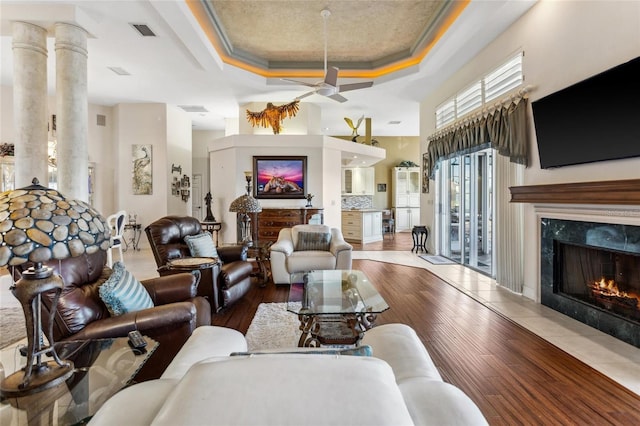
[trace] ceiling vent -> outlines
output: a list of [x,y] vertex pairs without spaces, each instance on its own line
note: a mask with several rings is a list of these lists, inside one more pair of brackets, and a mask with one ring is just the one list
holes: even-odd
[[397,125],[401,123],[401,121],[397,120],[392,120],[394,121],[389,121],[388,124],[393,125]]
[[130,24],[134,29],[138,31],[138,33],[145,37],[156,37],[156,34],[145,24]]
[[118,75],[125,76],[131,75],[129,72],[124,69],[120,67],[108,67],[111,71]]
[[196,105],[179,105],[177,106],[186,112],[193,113],[205,113],[209,112],[204,106]]

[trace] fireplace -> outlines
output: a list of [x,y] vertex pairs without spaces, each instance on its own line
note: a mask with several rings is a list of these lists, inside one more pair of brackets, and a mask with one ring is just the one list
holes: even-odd
[[640,226],[542,218],[541,223],[541,300],[543,304],[635,346],[640,348]]

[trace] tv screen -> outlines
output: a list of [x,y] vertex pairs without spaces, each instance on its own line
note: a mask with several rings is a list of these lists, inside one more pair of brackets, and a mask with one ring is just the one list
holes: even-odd
[[625,158],[640,156],[640,56],[628,62],[533,102],[532,106],[541,168],[545,169],[570,165]]

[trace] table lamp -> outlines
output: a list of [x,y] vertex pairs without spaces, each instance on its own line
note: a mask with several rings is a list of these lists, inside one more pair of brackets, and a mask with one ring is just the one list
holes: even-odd
[[251,219],[248,213],[258,213],[262,211],[262,208],[258,201],[250,195],[251,189],[251,182],[252,176],[251,172],[244,172],[247,184],[246,189],[246,194],[235,199],[231,204],[229,210],[231,212],[240,213],[239,217],[241,221],[241,242],[244,244],[248,244],[252,242],[250,227],[250,223]]
[[[0,393],[7,398],[31,395],[62,383],[73,374],[73,362],[60,359],[55,350],[53,338],[53,324],[58,299],[63,288],[63,281],[59,275],[54,275],[52,269],[43,264],[48,261],[69,258],[108,249],[110,232],[105,220],[97,211],[82,201],[69,200],[57,191],[39,185],[35,177],[30,186],[0,194],[0,266],[14,266],[32,264],[10,290],[20,302],[24,312],[27,332],[27,359],[25,367],[6,377],[0,382]],[[44,331],[48,345],[44,343],[41,313],[41,295],[48,292],[53,293],[51,310],[48,325]],[[45,360],[42,356],[49,356],[52,360]]]

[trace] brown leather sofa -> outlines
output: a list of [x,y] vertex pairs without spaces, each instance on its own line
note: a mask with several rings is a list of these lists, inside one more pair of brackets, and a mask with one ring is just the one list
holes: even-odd
[[[196,281],[192,274],[185,273],[168,277],[161,277],[140,281],[148,292],[155,306],[151,308],[112,317],[99,295],[98,288],[113,272],[106,265],[107,252],[101,250],[95,253],[46,263],[63,278],[64,286],[57,304],[57,311],[54,318],[53,333],[54,341],[95,339],[104,338],[127,337],[129,331],[136,330],[158,342],[159,346],[135,377],[138,382],[159,377],[197,326],[211,325],[210,304],[203,298],[197,296]],[[49,315],[52,303],[52,297],[45,293],[42,298],[42,315],[43,327],[48,327]]]
[[[247,261],[247,247],[243,245],[217,246],[218,257],[221,263],[205,267],[194,266],[194,270],[198,270],[201,275],[200,283],[198,287],[198,294],[208,299],[215,313],[219,310],[233,303],[245,295],[250,288],[253,265]],[[191,254],[188,246],[184,240],[186,236],[196,235],[202,232],[201,224],[196,218],[187,216],[167,216],[157,220],[146,227],[145,231],[157,264],[159,274],[163,276],[185,270],[181,267],[178,271],[170,266],[170,261],[174,259],[190,258]]]

